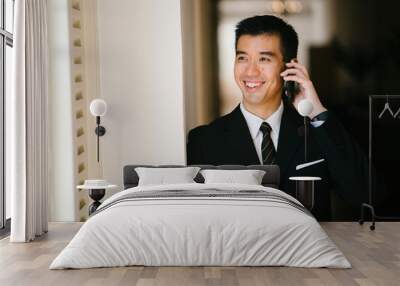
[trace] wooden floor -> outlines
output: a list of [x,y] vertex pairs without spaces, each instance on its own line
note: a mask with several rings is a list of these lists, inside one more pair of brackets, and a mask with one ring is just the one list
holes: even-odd
[[35,285],[66,285],[70,286],[81,285],[138,285],[142,286],[159,285],[175,286],[182,285],[225,285],[229,286],[240,285],[335,285],[400,285],[400,222],[386,222],[378,223],[375,231],[369,231],[368,224],[360,227],[357,223],[341,222],[335,223],[322,223],[323,227],[343,252],[352,264],[353,268],[348,270],[336,269],[314,269],[279,267],[132,267],[77,270],[48,270],[49,264],[73,236],[82,224],[78,223],[51,223],[49,233],[43,237],[31,243],[23,244],[10,244],[7,237],[0,241],[0,286]]

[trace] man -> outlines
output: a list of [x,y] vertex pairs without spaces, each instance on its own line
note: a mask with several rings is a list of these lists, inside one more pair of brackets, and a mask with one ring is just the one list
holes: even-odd
[[[188,164],[211,164],[215,165],[230,164],[252,165],[257,164],[279,164],[281,172],[281,180],[280,189],[292,195],[295,195],[295,185],[288,177],[303,175],[319,176],[323,179],[316,187],[314,213],[319,220],[330,220],[331,199],[330,190],[334,192],[357,209],[364,200],[365,188],[365,159],[359,149],[352,141],[342,126],[321,102],[305,67],[296,61],[298,44],[298,37],[292,26],[274,16],[266,15],[248,18],[239,22],[236,28],[236,55],[234,69],[235,80],[243,95],[243,101],[230,113],[217,119],[208,125],[198,127],[190,131],[188,136],[187,155]],[[308,148],[308,161],[326,159],[322,163],[297,171],[296,166],[304,162],[304,138],[302,133],[303,119],[296,110],[298,103],[301,99],[307,99],[313,104],[313,110],[310,115],[311,123]],[[299,90],[291,100],[288,96],[288,92],[284,87],[284,81],[295,81]]]

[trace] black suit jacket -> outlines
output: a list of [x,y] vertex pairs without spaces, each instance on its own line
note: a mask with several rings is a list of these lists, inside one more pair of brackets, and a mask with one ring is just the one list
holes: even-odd
[[[338,120],[330,113],[328,118],[322,126],[315,128],[310,126],[308,149],[308,162],[324,158],[324,162],[298,171],[294,168],[298,165],[304,163],[304,127],[303,119],[292,106],[285,104],[282,117],[276,159],[276,163],[280,166],[281,176],[280,189],[294,196],[295,192],[295,183],[288,178],[292,176],[319,176],[323,180],[316,183],[315,194],[315,204],[312,212],[320,220],[330,220],[331,211],[331,199],[330,192],[334,191],[352,206],[354,210],[358,210],[361,202],[365,202],[367,191],[367,162],[359,147],[355,144]],[[249,129],[239,105],[232,112],[215,120],[208,125],[199,126],[189,131],[187,147],[187,164],[207,164],[218,165],[229,164],[256,165],[260,163]]]

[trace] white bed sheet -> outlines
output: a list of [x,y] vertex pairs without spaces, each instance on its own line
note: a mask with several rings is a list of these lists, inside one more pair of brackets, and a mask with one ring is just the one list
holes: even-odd
[[[126,201],[113,205],[90,218],[81,228],[72,240],[50,265],[50,269],[106,267],[136,265],[155,266],[278,266],[350,268],[350,264],[343,254],[331,240],[313,217],[289,205],[260,199],[232,198],[199,198],[165,199]],[[260,186],[232,184],[193,184],[136,187],[116,194],[105,201],[100,208],[108,205],[120,197],[129,193],[159,190],[198,190],[213,188],[228,190],[261,190],[283,196],[293,201],[298,202],[288,195],[276,189]]]

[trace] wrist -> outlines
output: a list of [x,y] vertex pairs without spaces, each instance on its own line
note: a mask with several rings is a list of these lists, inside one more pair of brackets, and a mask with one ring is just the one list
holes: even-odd
[[311,120],[320,114],[326,111],[327,111],[327,109],[321,105],[321,106],[314,107],[313,111],[312,112],[309,116],[309,117]]

